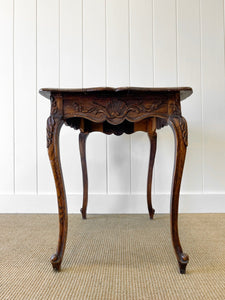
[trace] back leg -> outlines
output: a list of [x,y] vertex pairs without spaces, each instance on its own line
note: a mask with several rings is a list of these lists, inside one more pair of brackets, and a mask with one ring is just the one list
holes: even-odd
[[157,133],[155,132],[151,133],[148,133],[149,138],[151,146],[149,164],[148,174],[147,185],[147,200],[148,208],[150,219],[153,219],[153,216],[155,211],[152,206],[151,196],[152,184],[153,166],[154,168],[155,157],[157,145]]
[[79,137],[79,144],[81,161],[83,180],[83,205],[80,211],[81,211],[82,217],[84,219],[86,219],[86,214],[88,199],[88,177],[87,172],[86,153],[86,140],[88,136],[88,133],[86,133],[80,132]]

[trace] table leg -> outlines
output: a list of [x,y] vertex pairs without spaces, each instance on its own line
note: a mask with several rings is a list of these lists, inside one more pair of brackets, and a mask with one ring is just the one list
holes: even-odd
[[47,143],[48,153],[54,177],[57,195],[58,202],[59,224],[59,234],[58,245],[56,253],[51,257],[51,262],[54,270],[59,270],[61,265],[65,248],[67,235],[68,222],[67,209],[67,205],[66,196],[62,172],[60,159],[59,140],[59,135],[60,131],[63,121],[59,118],[53,117],[55,116],[50,116],[47,121]]
[[81,162],[83,178],[83,205],[80,211],[81,211],[82,217],[84,219],[86,219],[86,214],[88,198],[88,177],[87,172],[86,153],[86,140],[88,136],[88,133],[84,133],[80,132],[79,137],[79,143]]
[[187,140],[187,124],[185,119],[181,116],[171,116],[168,123],[172,128],[175,138],[175,159],[173,175],[173,179],[171,195],[171,231],[173,244],[174,248],[177,258],[181,274],[185,274],[187,264],[189,260],[188,254],[183,253],[179,238],[178,229],[178,214],[179,200],[180,188],[182,176],[186,153],[186,148],[188,143]]
[[147,188],[147,200],[148,208],[150,219],[153,219],[154,213],[155,211],[152,206],[151,196],[152,180],[153,170],[155,158],[157,143],[157,133],[155,132],[152,134],[148,134],[150,141],[151,150],[150,151],[149,167],[148,171]]

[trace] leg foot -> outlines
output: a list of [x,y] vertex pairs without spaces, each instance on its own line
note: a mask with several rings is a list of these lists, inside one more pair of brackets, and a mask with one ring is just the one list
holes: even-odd
[[149,211],[149,215],[150,219],[154,219],[153,218],[155,211],[153,208],[150,210]]
[[150,219],[154,219],[153,218],[155,211],[152,206],[151,195],[152,180],[153,170],[155,158],[157,142],[157,135],[155,131],[154,133],[148,134],[150,141],[151,146],[149,164],[148,174],[147,185],[147,200],[149,215]]
[[52,265],[54,270],[59,271],[60,271],[61,265],[61,259],[56,255],[58,254],[53,254],[51,257],[50,262],[51,260]]
[[182,254],[182,261],[178,261],[180,272],[180,274],[185,274],[186,272],[186,267],[189,261],[189,258],[187,254],[183,253]]
[[83,212],[83,208],[81,208],[80,211],[82,215],[82,218],[85,219],[86,219],[86,211]]

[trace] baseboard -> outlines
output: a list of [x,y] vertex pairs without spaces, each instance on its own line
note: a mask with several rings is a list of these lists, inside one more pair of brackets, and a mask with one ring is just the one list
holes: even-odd
[[[147,213],[146,195],[140,194],[134,194],[130,195],[126,194],[89,194],[88,213],[98,213],[102,214],[115,213]],[[23,195],[0,195],[0,213],[57,213],[57,202],[55,195],[31,195],[25,194]],[[181,194],[180,198],[179,213],[225,213],[225,194]],[[153,206],[157,213],[169,213],[170,205],[170,194],[155,194],[153,197]],[[82,195],[80,194],[67,195],[68,201],[68,213],[79,213],[82,202]]]

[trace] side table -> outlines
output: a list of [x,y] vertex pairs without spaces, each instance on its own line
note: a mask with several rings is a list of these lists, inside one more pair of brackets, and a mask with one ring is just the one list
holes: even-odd
[[88,198],[88,181],[86,161],[86,153],[85,146],[87,137],[90,132],[97,131],[107,134],[113,134],[120,135],[124,133],[129,134],[139,131],[147,132],[151,143],[151,147],[149,165],[147,185],[147,202],[150,219],[152,219],[154,214],[154,210],[151,203],[151,195],[152,175],[156,150],[157,138],[156,130],[168,125],[170,125],[174,133],[175,141],[175,158],[171,196],[171,232],[173,245],[179,266],[180,273],[185,273],[187,264],[189,260],[188,255],[183,252],[180,242],[178,232],[178,215],[179,195],[188,138],[187,124],[181,113],[181,107],[180,102],[192,94],[192,89],[188,87],[174,88],[143,88],[128,87],[124,88],[99,88],[77,89],[55,89],[45,88],[40,90],[40,94],[51,100],[51,110],[50,115],[47,121],[47,145],[49,157],[55,181],[58,202],[59,222],[59,235],[57,251],[51,258],[51,262],[54,269],[59,270],[61,265],[66,244],[68,221],[66,196],[60,159],[59,142],[59,135],[62,124],[65,124],[80,130],[79,140],[83,177],[83,205],[81,209],[82,217],[86,220],[86,213]]

